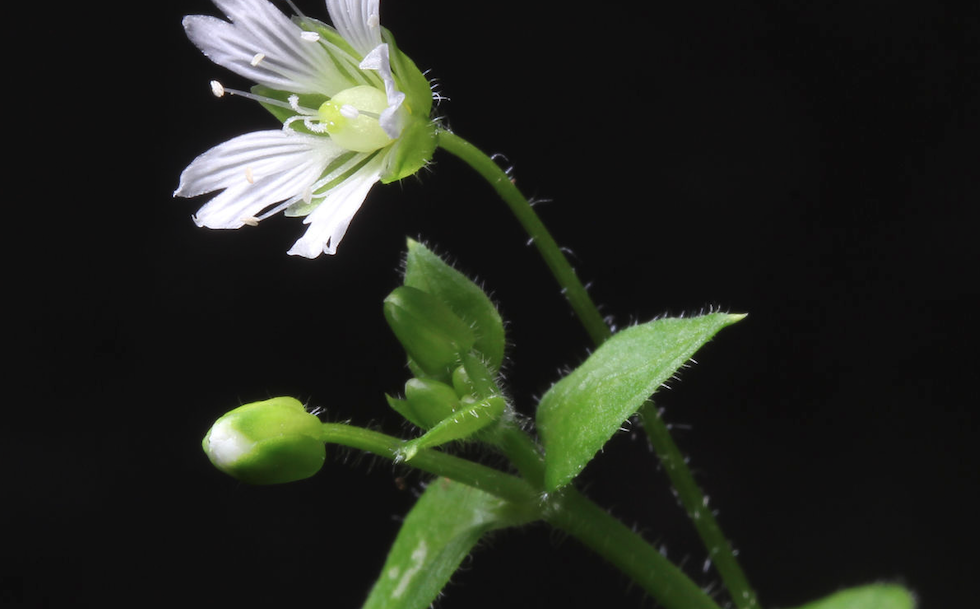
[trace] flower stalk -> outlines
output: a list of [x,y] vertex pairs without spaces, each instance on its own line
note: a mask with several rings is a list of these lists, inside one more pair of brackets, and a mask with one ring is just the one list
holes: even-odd
[[[485,179],[505,202],[534,243],[576,315],[596,346],[600,345],[611,336],[611,331],[569,262],[529,202],[500,167],[491,158],[467,141],[449,131],[441,130],[437,132],[437,146],[461,159]],[[738,609],[759,609],[757,598],[714,516],[706,506],[705,496],[697,484],[680,451],[658,413],[652,401],[647,401],[640,411],[646,432],[677,493],[733,600]]]

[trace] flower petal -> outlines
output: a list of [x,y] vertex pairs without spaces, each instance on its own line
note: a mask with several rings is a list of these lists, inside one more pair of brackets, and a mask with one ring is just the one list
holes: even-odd
[[373,185],[379,181],[385,156],[379,154],[347,179],[329,191],[324,200],[303,222],[310,225],[303,237],[299,239],[287,253],[312,259],[318,257],[321,253],[334,254],[354,217]]
[[327,9],[334,26],[344,39],[348,41],[354,49],[364,56],[382,42],[379,15],[379,8],[380,0],[326,0]]
[[380,115],[379,124],[389,138],[396,139],[400,136],[403,126],[399,110],[406,97],[405,93],[398,90],[393,77],[390,64],[389,47],[385,42],[373,48],[365,57],[359,65],[360,69],[377,71],[384,82],[388,106]]
[[336,69],[327,51],[321,44],[302,39],[303,30],[266,0],[214,0],[215,4],[228,16],[230,22],[209,16],[191,15],[184,18],[183,25],[190,40],[212,61],[253,81],[271,88],[300,94],[315,93],[331,96],[353,84]]
[[249,133],[232,139],[209,150],[198,157],[184,170],[174,196],[191,197],[221,189],[225,189],[201,208],[195,217],[196,224],[213,228],[239,228],[275,204],[301,194],[319,178],[332,160],[344,152],[328,138],[276,130]]

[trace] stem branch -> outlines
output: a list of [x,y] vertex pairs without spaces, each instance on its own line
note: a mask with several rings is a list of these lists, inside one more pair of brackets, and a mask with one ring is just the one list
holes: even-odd
[[[467,163],[489,183],[509,207],[533,241],[548,267],[561,287],[573,310],[597,347],[612,335],[610,330],[568,261],[528,201],[515,186],[506,173],[489,157],[470,143],[448,131],[439,131],[438,145]],[[652,402],[648,401],[641,409],[646,431],[704,545],[738,609],[759,609],[757,599],[718,524],[704,502],[704,497]],[[636,570],[635,566],[616,564],[631,575]],[[645,553],[646,558],[655,560],[649,553]],[[663,558],[655,550],[656,557]]]
[[[422,449],[406,465],[474,487],[519,505],[534,507],[549,523],[571,535],[614,565],[640,585],[666,609],[719,609],[718,605],[681,571],[638,535],[573,489],[561,493],[557,499],[548,502],[523,479],[470,461],[430,449]],[[345,424],[323,423],[321,437],[324,442],[356,448],[391,460],[405,441],[377,432]],[[519,429],[504,441],[532,473],[540,466],[535,465],[536,453],[529,438],[518,439]]]
[[[406,465],[471,486],[515,503],[534,506],[538,501],[538,493],[523,479],[471,461],[430,449],[421,449]],[[321,439],[327,443],[337,444],[365,451],[389,459],[394,459],[397,450],[405,444],[403,440],[377,432],[345,424],[323,423]]]

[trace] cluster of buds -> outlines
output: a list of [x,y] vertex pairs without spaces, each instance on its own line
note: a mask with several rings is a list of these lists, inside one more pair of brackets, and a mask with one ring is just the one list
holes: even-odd
[[405,384],[405,399],[388,398],[389,405],[417,427],[427,430],[425,434],[406,443],[396,456],[397,460],[409,460],[420,450],[475,436],[490,429],[505,413],[507,404],[497,385],[494,374],[474,346],[477,340],[473,329],[446,304],[434,295],[406,285],[395,289],[384,301],[384,311],[386,319],[408,355],[409,365],[416,375]]

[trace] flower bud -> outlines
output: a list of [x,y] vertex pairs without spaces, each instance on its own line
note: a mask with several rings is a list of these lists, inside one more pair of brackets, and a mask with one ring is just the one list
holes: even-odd
[[320,439],[321,423],[316,416],[307,412],[299,401],[291,397],[280,397],[245,405],[228,412],[216,421],[204,438],[202,446],[209,459],[218,469],[244,482],[257,485],[285,483],[307,478],[318,472],[325,461],[325,445]]
[[475,338],[472,329],[437,298],[416,288],[400,285],[384,300],[384,314],[394,333],[418,368],[431,378],[448,380],[451,370],[456,367],[461,354],[469,351],[474,346]]
[[413,378],[406,382],[405,389],[406,399],[415,417],[423,424],[419,427],[429,429],[454,413],[459,406],[459,401],[453,388],[447,385],[431,379],[425,379]]

